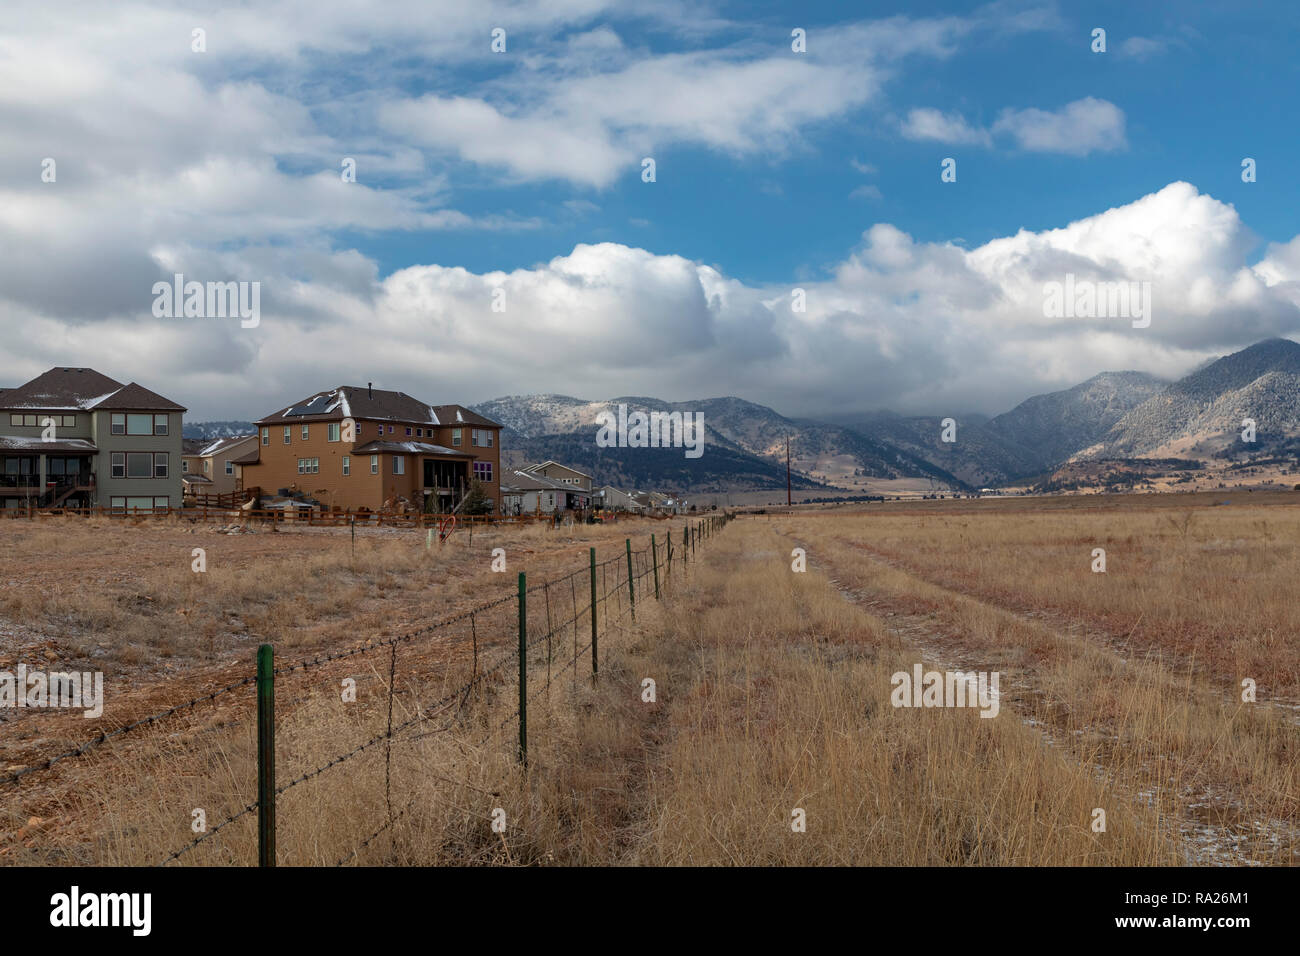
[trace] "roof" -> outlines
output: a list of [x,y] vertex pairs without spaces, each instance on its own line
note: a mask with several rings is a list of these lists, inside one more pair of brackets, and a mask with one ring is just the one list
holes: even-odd
[[403,441],[399,442],[376,440],[354,448],[352,453],[359,454],[393,453],[402,454],[432,455],[468,459],[472,459],[476,456],[435,444],[414,441]]
[[213,484],[212,479],[200,473],[183,473],[181,477],[183,482],[192,484],[203,483]]
[[590,474],[582,472],[575,468],[553,460],[548,460],[537,464],[529,466],[524,470],[531,472],[537,471],[545,467],[553,465],[557,467],[563,468],[573,473],[589,479],[594,478]]
[[0,436],[0,451],[26,451],[38,453],[97,453],[97,446],[89,440],[72,438],[47,441],[34,437]]
[[183,407],[135,383],[124,385],[90,368],[56,367],[16,388],[5,390],[0,396],[0,403],[7,409],[78,410],[106,409],[166,411],[186,411]]
[[241,466],[255,464],[259,463],[260,457],[260,446],[255,446],[252,451],[238,458],[231,459],[232,463]]
[[250,441],[256,441],[258,436],[254,435],[231,436],[208,440],[200,450],[186,453],[202,457],[209,457],[226,452],[243,443]]
[[565,485],[548,478],[525,471],[514,470],[502,474],[501,493],[546,490],[573,492],[573,487]]
[[403,392],[347,386],[340,386],[315,394],[258,420],[257,425],[282,424],[286,422],[321,421],[340,421],[345,418],[420,423],[438,425],[466,424],[475,426],[501,428],[502,426],[459,405],[431,406]]

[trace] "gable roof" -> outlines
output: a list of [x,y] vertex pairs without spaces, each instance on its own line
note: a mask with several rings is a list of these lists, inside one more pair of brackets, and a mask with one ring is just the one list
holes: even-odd
[[575,468],[553,460],[548,460],[532,465],[523,470],[530,472],[537,472],[541,469],[552,465],[566,470],[580,476],[592,479],[592,475],[582,472]]
[[244,443],[257,440],[257,435],[245,435],[243,436],[229,436],[208,440],[196,451],[186,453],[199,457],[208,457],[227,452]]
[[350,386],[339,386],[315,394],[258,420],[255,424],[262,425],[316,421],[340,421],[346,418],[408,422],[438,425],[452,425],[465,424],[484,427],[504,427],[459,405],[431,406],[403,392]]
[[502,474],[501,489],[502,493],[544,490],[553,491],[574,492],[574,488],[562,484],[551,479],[525,471],[515,470]]
[[0,392],[0,405],[7,409],[75,410],[134,409],[157,411],[186,411],[183,407],[135,383],[124,385],[90,368],[55,367],[21,386]]

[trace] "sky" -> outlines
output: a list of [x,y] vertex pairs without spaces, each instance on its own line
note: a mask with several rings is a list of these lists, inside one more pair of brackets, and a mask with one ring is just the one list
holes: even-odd
[[[1268,336],[1300,338],[1300,59],[1293,54],[1300,13],[1295,3],[845,3],[383,2],[264,0],[258,3],[6,0],[0,42],[0,387],[13,387],[54,366],[89,366],[187,405],[189,420],[253,419],[340,383],[402,390],[436,405],[542,392],[594,399],[643,394],[677,402],[734,394],[796,417],[886,409],[919,414],[1000,413],[1030,395],[1071,386],[1103,370],[1137,369],[1171,378]],[[1091,282],[1150,282],[1150,322],[1045,314],[1045,288],[1069,275]],[[257,324],[226,316],[161,314],[156,282],[257,282]]]

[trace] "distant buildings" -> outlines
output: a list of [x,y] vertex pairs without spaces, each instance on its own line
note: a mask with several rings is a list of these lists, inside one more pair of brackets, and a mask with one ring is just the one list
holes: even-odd
[[182,459],[182,478],[187,496],[194,494],[207,494],[224,495],[243,491],[245,487],[243,480],[243,466],[258,462],[258,435],[250,435],[210,439],[194,442],[187,440]]

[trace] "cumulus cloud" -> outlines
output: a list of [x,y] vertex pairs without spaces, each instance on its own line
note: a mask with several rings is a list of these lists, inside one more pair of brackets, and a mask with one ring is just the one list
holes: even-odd
[[987,131],[971,125],[957,113],[946,114],[931,108],[912,109],[899,127],[904,138],[922,141],[937,141],[947,143],[989,145],[992,139]]
[[1035,108],[1003,111],[993,126],[994,133],[1006,133],[1013,137],[1021,148],[1032,151],[1062,153],[1081,156],[1094,152],[1106,152],[1126,148],[1124,112],[1108,101],[1090,97],[1071,102],[1055,112]]

